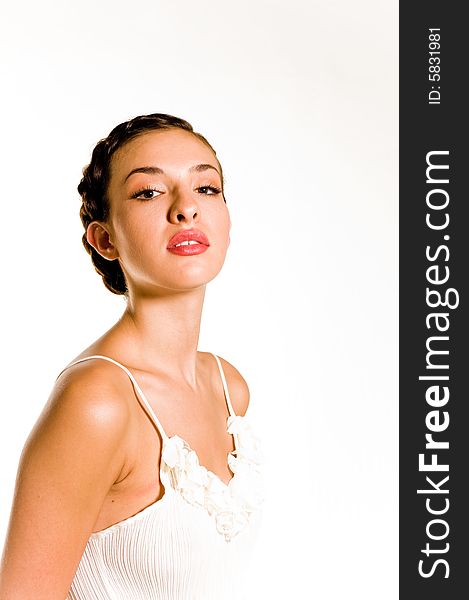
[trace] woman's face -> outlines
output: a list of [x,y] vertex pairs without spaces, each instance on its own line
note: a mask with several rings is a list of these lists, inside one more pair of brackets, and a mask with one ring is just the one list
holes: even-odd
[[[162,289],[180,291],[203,286],[218,274],[224,262],[229,244],[230,216],[221,190],[222,184],[219,163],[210,148],[191,133],[180,129],[150,131],[127,143],[116,152],[112,158],[108,196],[110,204],[109,239],[119,260],[129,286],[143,293],[154,293]],[[167,250],[171,239],[178,232],[194,229],[206,235],[209,245],[182,245],[179,250]]]

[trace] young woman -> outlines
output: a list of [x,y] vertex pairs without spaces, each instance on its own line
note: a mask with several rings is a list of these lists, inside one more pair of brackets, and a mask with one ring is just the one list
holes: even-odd
[[0,584],[0,600],[90,600],[227,599],[243,597],[242,585],[261,517],[262,491],[260,466],[262,457],[258,441],[245,418],[249,400],[248,385],[234,366],[213,353],[197,351],[205,287],[221,270],[229,244],[230,218],[224,195],[222,168],[211,145],[184,120],[165,114],[151,114],[122,123],[97,144],[78,188],[82,201],[80,214],[85,230],[82,241],[107,289],[126,298],[126,307],[119,321],[61,371],[46,405],[26,443],[20,461],[12,511],[2,561]]

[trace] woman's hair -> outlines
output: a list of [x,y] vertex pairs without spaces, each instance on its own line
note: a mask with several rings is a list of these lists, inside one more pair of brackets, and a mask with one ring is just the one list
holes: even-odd
[[[83,170],[83,176],[77,188],[82,200],[80,215],[85,231],[82,237],[82,242],[86,250],[90,255],[95,269],[102,277],[105,286],[112,292],[119,295],[127,295],[128,291],[124,274],[117,259],[110,261],[101,256],[87,241],[86,232],[89,224],[94,220],[106,222],[109,216],[110,204],[107,194],[110,177],[111,161],[115,152],[129,141],[152,130],[176,128],[183,129],[191,133],[208,146],[216,157],[216,152],[209,143],[201,134],[194,131],[190,123],[182,119],[166,114],[157,113],[136,117],[115,127],[106,138],[99,141],[93,150],[90,163]],[[223,190],[223,173],[219,162]]]

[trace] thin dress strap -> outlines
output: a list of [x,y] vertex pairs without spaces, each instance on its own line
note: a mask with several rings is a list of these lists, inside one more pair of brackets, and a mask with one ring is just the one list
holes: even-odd
[[226,380],[222,365],[217,355],[213,353],[211,353],[215,358],[217,362],[222,381],[224,390],[225,397],[229,412],[230,416],[236,416],[232,406],[230,397]]
[[100,358],[111,362],[115,364],[125,371],[131,380],[149,416],[156,426],[164,440],[169,439],[156,415],[150,405],[139,385],[130,371],[125,366],[113,359],[103,355],[93,355],[79,359],[68,365],[60,372],[56,379],[60,376],[62,372],[73,365],[89,359]]

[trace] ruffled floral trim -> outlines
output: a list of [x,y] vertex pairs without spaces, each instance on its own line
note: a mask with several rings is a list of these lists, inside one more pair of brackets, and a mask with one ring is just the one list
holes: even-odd
[[233,473],[232,479],[226,484],[215,474],[200,464],[196,452],[180,437],[175,435],[165,440],[162,455],[163,466],[170,475],[174,489],[178,490],[184,499],[191,504],[205,509],[215,520],[217,531],[229,541],[245,528],[253,514],[264,501],[263,494],[262,476],[260,466],[264,461],[259,439],[255,436],[248,422],[241,416],[230,416],[227,421],[227,432],[236,436],[238,449],[228,453],[228,465]]

